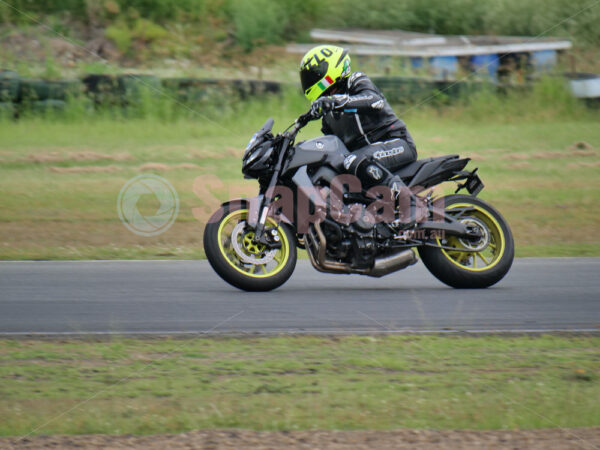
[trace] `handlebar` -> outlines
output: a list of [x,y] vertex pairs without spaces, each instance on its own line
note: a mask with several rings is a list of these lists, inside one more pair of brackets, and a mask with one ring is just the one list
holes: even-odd
[[301,115],[300,115],[296,121],[297,123],[301,123],[305,125],[309,122],[313,120],[314,120],[310,112],[310,111],[306,113]]
[[309,111],[306,113],[299,116],[295,121],[283,134],[285,136],[291,139],[293,139],[299,131],[311,121],[315,120]]
[[[285,136],[293,139],[298,132],[311,121],[319,119],[321,117],[314,117],[310,110],[308,112],[303,114],[298,117],[295,121],[283,134]],[[342,113],[343,104],[341,107],[334,109],[340,113]]]

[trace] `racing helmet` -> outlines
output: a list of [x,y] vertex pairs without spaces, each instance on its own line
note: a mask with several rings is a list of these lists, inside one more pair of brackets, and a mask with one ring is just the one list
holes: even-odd
[[300,65],[300,77],[303,91],[308,100],[312,102],[319,98],[326,90],[339,81],[350,74],[350,58],[346,49],[331,45],[322,45],[313,48],[305,54]]

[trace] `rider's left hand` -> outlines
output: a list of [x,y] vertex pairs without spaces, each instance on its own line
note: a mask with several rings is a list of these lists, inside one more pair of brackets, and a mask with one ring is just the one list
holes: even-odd
[[331,111],[336,107],[336,101],[331,97],[321,97],[312,103],[310,111],[311,116],[315,119],[319,118]]

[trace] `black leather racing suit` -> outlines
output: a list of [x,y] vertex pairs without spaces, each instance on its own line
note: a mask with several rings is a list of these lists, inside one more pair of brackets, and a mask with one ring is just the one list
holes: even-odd
[[344,162],[345,169],[359,178],[365,187],[381,184],[388,185],[398,180],[391,172],[417,159],[416,146],[406,127],[405,123],[397,117],[381,92],[366,75],[360,72],[356,72],[338,83],[338,91],[331,98],[336,102],[336,109],[326,114],[322,122],[322,133],[338,136],[352,153]]

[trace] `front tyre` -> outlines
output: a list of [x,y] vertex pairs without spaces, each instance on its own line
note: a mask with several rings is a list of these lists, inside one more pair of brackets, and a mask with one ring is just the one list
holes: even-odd
[[254,233],[247,225],[248,209],[224,207],[224,212],[220,220],[207,224],[204,233],[204,247],[208,261],[221,278],[233,286],[246,291],[270,291],[280,286],[289,279],[296,265],[297,255],[294,235],[289,226],[275,222],[272,218],[268,218],[264,230],[271,232],[275,229],[280,238],[281,247],[277,249],[269,249],[264,245],[253,242]]
[[450,195],[445,198],[445,212],[468,226],[479,230],[482,237],[476,241],[450,236],[443,238],[436,238],[435,245],[444,245],[445,249],[424,246],[419,248],[419,253],[424,264],[433,275],[445,284],[455,288],[486,288],[498,282],[506,275],[512,264],[514,257],[514,243],[511,231],[506,221],[492,206],[481,200],[471,196],[461,195]]

